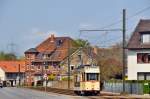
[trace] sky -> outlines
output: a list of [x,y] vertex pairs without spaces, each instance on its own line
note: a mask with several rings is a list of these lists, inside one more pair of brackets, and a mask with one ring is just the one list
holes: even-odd
[[[107,29],[122,29],[122,22],[117,22],[119,23],[108,28],[107,26],[122,19],[122,9],[126,9],[127,17],[129,17],[133,15],[139,11],[145,8],[150,6],[150,0],[0,0],[0,35],[1,33],[0,40],[0,51],[10,52],[12,51],[19,55],[24,55],[24,51],[30,48],[34,48],[40,43],[47,38],[52,34],[55,34],[55,36],[69,36],[75,39],[80,38],[89,40],[91,44],[99,46],[105,46],[113,44],[121,40],[122,34],[121,32],[82,32],[80,36],[79,30],[84,29],[101,29],[106,26],[106,30]],[[143,11],[143,12],[128,20],[126,24],[127,26],[127,31],[126,33],[129,38],[140,19],[150,19],[150,9],[145,10],[147,11]]]

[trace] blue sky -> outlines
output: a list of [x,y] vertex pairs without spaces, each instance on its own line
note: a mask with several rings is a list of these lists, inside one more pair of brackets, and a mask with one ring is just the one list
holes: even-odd
[[[45,39],[53,33],[57,36],[69,36],[73,38],[79,38],[79,29],[99,29],[106,25],[108,25],[119,20],[121,20],[122,16],[122,8],[126,8],[127,12],[127,16],[130,16],[141,10],[146,7],[150,6],[150,0],[0,0],[0,35],[1,33],[0,40],[0,50],[9,52],[11,48],[10,43],[15,43],[14,50],[18,55],[23,55],[23,52],[29,48],[34,47]],[[109,33],[101,32],[83,32],[80,38],[88,39],[92,44],[100,46],[111,45],[108,43],[113,43],[121,39],[121,32],[113,32]],[[150,19],[150,9],[138,15],[127,21],[127,33],[129,37],[136,25],[140,19]],[[113,26],[108,28],[121,28],[122,23]]]

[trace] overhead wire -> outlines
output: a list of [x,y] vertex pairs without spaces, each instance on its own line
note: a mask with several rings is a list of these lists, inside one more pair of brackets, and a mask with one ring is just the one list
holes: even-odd
[[[126,20],[128,20],[146,11],[150,9],[150,6],[149,6],[145,8],[141,10],[140,10],[134,14],[126,18]],[[118,21],[112,23],[108,25],[102,27],[101,29],[107,28],[115,25],[120,23],[121,21],[122,23],[122,20],[118,20]]]
[[[145,8],[139,11],[138,11],[134,14],[126,18],[126,20],[127,20],[131,19],[144,12],[150,9],[150,6],[149,6]],[[118,20],[118,21],[112,23],[108,25],[101,27],[101,29],[103,29],[111,27],[120,23],[121,21],[122,23],[122,20]],[[79,35],[79,39],[81,37],[82,31],[80,31]],[[105,36],[109,33],[103,33],[104,36],[105,34]],[[107,40],[107,42],[109,41],[111,40]]]

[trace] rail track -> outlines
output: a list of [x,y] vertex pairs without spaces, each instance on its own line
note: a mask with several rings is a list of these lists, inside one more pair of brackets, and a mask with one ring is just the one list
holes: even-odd
[[[114,94],[102,93],[98,96],[83,96],[89,99],[142,99],[140,98],[135,98],[131,97],[133,98],[129,97],[131,98],[125,96],[121,96],[118,94]],[[73,90],[64,89],[52,88],[48,87],[46,90],[46,92],[50,92],[60,94],[69,95],[73,96],[77,96],[74,92]],[[28,88],[41,91],[45,91],[45,88],[43,87],[28,87]]]
[[[46,90],[46,92],[51,92],[55,93],[68,95],[77,96],[74,92],[73,90],[63,89],[53,88],[47,87]],[[43,87],[28,87],[31,89],[43,91],[45,91],[45,88]]]

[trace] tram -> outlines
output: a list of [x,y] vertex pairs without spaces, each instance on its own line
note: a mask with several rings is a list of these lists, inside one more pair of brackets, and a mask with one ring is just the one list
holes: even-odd
[[76,93],[78,95],[98,95],[100,92],[100,73],[99,66],[83,65],[81,66],[80,66],[77,68],[76,69],[74,75],[74,93]]

